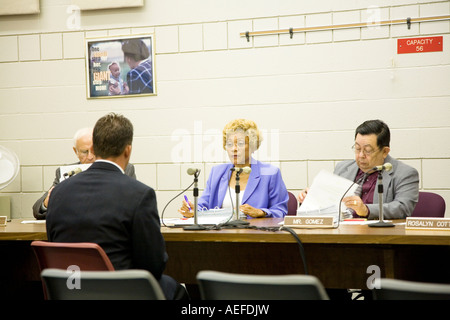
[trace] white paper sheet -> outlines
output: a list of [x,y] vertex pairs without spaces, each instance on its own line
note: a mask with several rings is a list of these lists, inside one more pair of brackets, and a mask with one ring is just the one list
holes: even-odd
[[[204,211],[197,211],[197,223],[200,225],[217,225],[225,222],[229,220],[232,215],[231,208],[227,209],[215,209]],[[177,226],[194,225],[194,218],[164,218],[163,221],[165,225],[170,226]]]
[[23,224],[45,224],[46,222],[46,220],[24,220],[20,222]]
[[63,166],[60,167],[60,174],[61,172],[60,182],[68,178],[69,177],[67,177],[63,175],[71,171],[79,168],[80,169],[83,171],[84,171],[92,165],[92,163],[87,163],[89,164],[79,164]]
[[[315,177],[311,186],[309,189],[304,201],[297,211],[297,215],[303,215],[307,214],[312,215],[337,215],[339,208],[339,203],[345,192],[349,189],[353,182],[347,179],[329,172],[325,170],[321,170]],[[355,183],[347,193],[346,196],[353,196],[358,186]],[[342,203],[341,208],[341,212],[346,211],[346,206]]]

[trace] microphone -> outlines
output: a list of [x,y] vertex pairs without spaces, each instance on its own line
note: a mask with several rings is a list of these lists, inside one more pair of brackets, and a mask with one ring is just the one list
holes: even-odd
[[[368,173],[364,173],[358,180],[353,182],[347,190],[345,191],[340,200],[338,208],[338,212],[337,227],[339,227],[341,216],[341,206],[343,199],[345,196],[354,185],[357,184],[361,186],[361,183],[365,183],[364,182],[367,178],[369,174]],[[361,196],[360,194],[359,196]],[[344,217],[345,219],[345,216]]]
[[70,177],[75,175],[83,171],[82,170],[81,168],[76,168],[64,174],[65,177]]
[[196,168],[188,168],[187,171],[188,174],[191,175],[195,175],[199,174],[201,170]]
[[198,187],[198,177],[200,173],[201,170],[196,168],[188,168],[186,172],[190,175],[194,175],[194,183],[193,181],[194,186],[193,190],[194,202],[194,224],[192,225],[183,227],[184,230],[205,230],[206,228],[205,226],[201,225],[198,224],[197,207],[198,209],[198,196],[199,192]]
[[242,168],[240,167],[233,167],[229,170],[234,171],[236,171],[238,173],[246,173],[246,174],[251,172],[251,168],[247,166]]
[[370,170],[373,171],[384,171],[382,170],[388,171],[392,170],[392,166],[393,167],[391,163],[386,163],[385,164],[378,166],[376,166]]

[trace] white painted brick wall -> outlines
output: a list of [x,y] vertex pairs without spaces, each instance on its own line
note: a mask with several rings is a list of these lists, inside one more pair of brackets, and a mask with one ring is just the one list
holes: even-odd
[[[375,17],[384,20],[445,15],[450,14],[450,1],[429,0],[417,2],[412,0],[367,2],[348,1],[234,0],[207,1],[149,0],[142,9],[108,10],[82,13],[80,29],[69,29],[67,25],[69,1],[41,0],[41,15],[0,17],[0,144],[17,152],[21,162],[21,170],[14,182],[0,193],[11,196],[13,218],[32,217],[31,206],[52,183],[57,166],[77,161],[72,149],[72,136],[79,127],[93,126],[98,118],[110,111],[120,112],[131,119],[136,129],[131,160],[135,165],[138,179],[156,189],[160,213],[169,200],[193,181],[185,172],[190,167],[202,168],[199,187],[203,189],[212,166],[228,160],[221,144],[221,132],[226,122],[239,117],[254,119],[266,135],[257,157],[279,166],[288,189],[294,193],[311,184],[314,177],[322,168],[331,171],[339,160],[351,159],[354,130],[364,120],[378,118],[385,120],[392,129],[391,154],[416,168],[420,175],[420,189],[440,193],[450,205],[450,149],[447,144],[450,136],[450,21],[414,24],[408,30],[406,25],[365,27],[341,30],[295,33],[292,39],[286,34],[246,38],[239,36],[241,32],[369,22]],[[158,94],[151,97],[87,100],[85,81],[85,38],[146,33],[155,33],[155,66]],[[396,55],[397,38],[440,35],[444,37],[444,52]],[[176,199],[166,209],[165,216],[175,216],[182,199]]]

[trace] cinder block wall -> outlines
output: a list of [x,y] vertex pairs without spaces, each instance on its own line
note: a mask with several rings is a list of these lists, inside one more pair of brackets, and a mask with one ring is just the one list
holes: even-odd
[[[230,120],[241,117],[254,119],[263,131],[265,140],[255,157],[278,165],[289,190],[295,193],[309,184],[320,169],[333,170],[337,161],[353,158],[352,147],[355,127],[365,120],[379,118],[387,122],[392,132],[391,155],[417,168],[420,174],[420,189],[439,193],[450,203],[450,69],[450,21],[413,23],[409,29],[404,25],[366,27],[341,30],[295,33],[292,39],[287,34],[251,37],[249,43],[241,32],[331,25],[446,15],[450,14],[450,1],[272,1],[268,0],[218,1],[147,0],[144,7],[82,12],[78,30],[68,23],[71,13],[66,11],[71,1],[41,0],[41,13],[36,15],[0,16],[0,144],[17,152],[21,162],[20,173],[13,183],[1,191],[0,196],[11,196],[13,218],[32,218],[31,204],[52,184],[56,167],[76,161],[71,140],[77,128],[94,125],[98,118],[110,111],[122,113],[133,121],[136,130],[132,158],[139,179],[156,190],[161,211],[170,199],[190,184],[192,177],[186,174],[186,169],[193,166],[202,168],[200,187],[202,188],[212,165],[228,160],[221,146],[221,129]],[[135,34],[154,33],[157,96],[115,99],[86,99],[85,38]],[[443,35],[444,52],[397,54],[397,38]],[[165,216],[176,216],[181,199],[177,199],[166,209]]]

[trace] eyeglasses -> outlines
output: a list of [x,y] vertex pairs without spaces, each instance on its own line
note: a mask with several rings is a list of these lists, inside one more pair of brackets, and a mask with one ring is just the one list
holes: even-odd
[[226,142],[226,145],[225,145],[227,149],[232,149],[235,145],[239,148],[242,149],[240,148],[245,148],[246,144],[244,141],[239,141],[235,144],[236,143],[229,141],[231,142]]
[[90,151],[91,150],[78,150],[77,148],[77,152],[80,156],[87,157],[89,155]]
[[379,151],[381,149],[375,150],[371,147],[368,147],[362,148],[359,146],[353,145],[352,148],[354,150],[355,154],[360,154],[361,152],[362,151],[365,156],[370,156],[375,153]]

